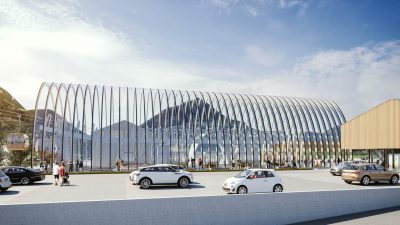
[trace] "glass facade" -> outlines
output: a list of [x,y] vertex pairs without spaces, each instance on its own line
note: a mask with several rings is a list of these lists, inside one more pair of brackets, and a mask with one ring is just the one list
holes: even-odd
[[340,150],[340,125],[346,121],[340,108],[333,101],[313,99],[224,93],[118,87],[47,83],[43,83],[39,90],[36,102],[32,157],[34,163],[44,161],[51,162],[55,160],[70,162],[83,161],[84,169],[114,169],[116,160],[120,159],[124,161],[125,169],[131,169],[146,165],[165,163],[177,164],[189,167],[199,167],[199,159],[202,159],[204,168],[257,167],[280,167],[284,166],[301,167],[312,167],[317,163],[327,167],[332,166],[345,153]]

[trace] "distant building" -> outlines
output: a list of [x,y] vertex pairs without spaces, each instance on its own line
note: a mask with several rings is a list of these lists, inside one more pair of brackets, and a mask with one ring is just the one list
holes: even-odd
[[391,99],[364,113],[342,125],[342,149],[344,149],[351,152],[351,158],[363,159],[372,162],[377,162],[383,164],[388,168],[400,168],[400,99]]

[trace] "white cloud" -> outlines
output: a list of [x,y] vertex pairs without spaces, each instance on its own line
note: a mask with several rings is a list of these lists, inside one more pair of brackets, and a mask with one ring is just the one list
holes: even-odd
[[248,14],[249,14],[253,17],[257,17],[258,13],[257,9],[254,8],[249,6],[246,6],[246,10]]
[[292,69],[278,73],[265,79],[262,79],[242,86],[241,91],[274,95],[293,96],[298,96],[330,99],[336,101],[342,108],[349,119],[390,98],[398,98],[400,95],[399,89],[400,79],[400,41],[389,41],[387,42],[366,44],[346,51],[333,50],[320,52],[314,55],[305,58],[298,62]]
[[0,13],[3,22],[0,26],[0,74],[1,86],[10,92],[27,108],[33,108],[36,94],[42,82],[66,82],[128,86],[166,88],[184,88],[188,86],[197,87],[189,84],[193,82],[199,84],[206,82],[205,79],[166,61],[150,58],[137,51],[134,46],[134,40],[128,42],[122,34],[112,32],[102,27],[87,23],[77,17],[78,13],[76,8],[64,6],[60,8],[56,5],[44,5],[32,2],[32,5],[25,5],[12,1],[3,1],[0,6]]
[[247,46],[245,49],[245,56],[244,58],[249,60],[252,62],[263,65],[268,67],[273,66],[275,66],[281,63],[284,58],[283,54],[277,53],[268,53],[264,51],[264,50],[257,46],[251,45],[252,46]]
[[240,1],[238,0],[208,0],[208,2],[215,6],[223,9],[227,9],[232,6],[237,4]]
[[282,8],[291,8],[296,6],[300,6],[302,3],[302,1],[298,0],[279,0],[278,3],[279,7]]
[[[0,1],[0,85],[11,93],[27,108],[33,108],[37,91],[42,82],[66,82],[160,88],[200,90],[212,91],[323,98],[336,101],[350,118],[390,98],[399,97],[400,71],[400,41],[391,41],[367,44],[347,50],[338,50],[322,51],[298,61],[294,67],[274,74],[264,71],[268,76],[255,80],[249,74],[221,66],[217,68],[206,65],[187,65],[171,63],[166,60],[153,58],[138,51],[135,47],[135,41],[125,37],[124,34],[112,32],[99,25],[89,23],[79,18],[79,5],[62,6],[62,9],[54,9],[58,5],[36,6],[35,2],[26,6],[16,2]],[[243,57],[238,57],[241,64],[244,59],[267,67],[280,63],[284,58],[277,53],[268,52],[255,45],[246,46]],[[253,65],[244,63],[242,71]],[[232,79],[238,76],[242,79]]]

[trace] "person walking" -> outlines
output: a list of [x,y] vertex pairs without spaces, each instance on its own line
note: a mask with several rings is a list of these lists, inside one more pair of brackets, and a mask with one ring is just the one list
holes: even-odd
[[63,161],[62,160],[61,165],[59,169],[59,175],[61,178],[61,184],[63,181],[63,179],[65,175],[65,165]]
[[203,162],[202,158],[200,158],[198,159],[199,169],[203,169]]
[[60,168],[57,161],[55,161],[53,168],[53,173],[55,181],[54,185],[58,185],[59,179],[59,170]]

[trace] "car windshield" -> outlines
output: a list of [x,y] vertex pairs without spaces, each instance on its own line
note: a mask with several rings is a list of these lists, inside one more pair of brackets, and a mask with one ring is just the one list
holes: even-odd
[[1,169],[0,172],[0,176],[2,176],[0,177],[5,176],[5,174]]
[[254,171],[248,170],[244,170],[246,171],[243,171],[234,176],[236,178],[245,178],[246,177]]

